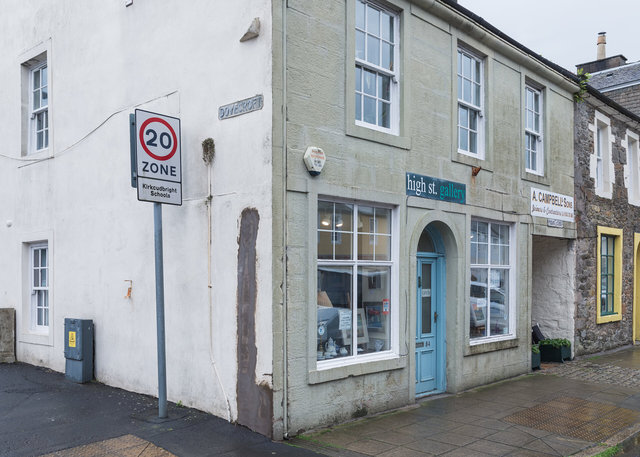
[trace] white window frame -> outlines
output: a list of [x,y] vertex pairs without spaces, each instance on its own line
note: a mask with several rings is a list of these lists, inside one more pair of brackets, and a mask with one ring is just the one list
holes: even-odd
[[[31,67],[29,71],[29,147],[28,149],[29,153],[38,153],[48,150],[50,139],[50,127],[49,104],[50,97],[49,84],[49,69],[47,59]],[[40,83],[38,88],[34,88],[36,72],[40,72]],[[38,134],[41,132],[43,136],[43,146],[38,149]],[[45,105],[42,104],[42,91],[44,88],[47,92],[47,100]],[[42,116],[44,126],[39,130],[37,124],[38,116]],[[42,70],[46,70],[47,78],[47,82],[44,86],[42,83]],[[37,95],[40,102],[37,108],[33,106],[36,100]]]
[[[544,126],[543,121],[544,105],[543,92],[535,87],[527,84],[525,88],[525,167],[527,172],[542,176],[544,175],[544,143],[543,138]],[[536,148],[535,152],[529,148],[529,137],[535,142]],[[534,101],[534,106],[529,106],[529,93],[531,93]],[[531,164],[534,154],[536,166],[532,168]],[[536,97],[538,101],[538,111],[535,110],[535,101]],[[528,121],[530,113],[532,120],[531,126]],[[535,129],[536,119],[538,124],[538,130]]]
[[625,177],[628,193],[628,199],[629,203],[636,206],[640,206],[640,139],[639,135],[627,129],[624,145],[627,152],[627,163],[625,166]]
[[[357,291],[357,285],[358,267],[377,266],[390,266],[390,330],[389,341],[390,349],[361,355],[355,354],[328,360],[316,360],[317,370],[325,370],[345,366],[387,359],[397,357],[399,344],[399,316],[400,308],[399,303],[398,256],[398,212],[397,207],[388,204],[327,197],[319,197],[317,202],[341,203],[353,205],[353,219],[352,244],[351,250],[353,259],[349,260],[338,260],[318,259],[316,254],[316,278],[318,267],[327,266],[350,266],[352,270],[351,297],[353,302],[352,309],[352,325],[358,322]],[[389,209],[391,214],[390,233],[391,260],[387,261],[367,260],[358,260],[357,256],[358,250],[358,233],[369,233],[365,231],[359,231],[357,225],[358,206],[368,206],[378,208]],[[313,345],[315,348],[316,335],[313,331]],[[315,228],[316,238],[319,231],[326,231]],[[317,319],[315,311],[312,318]],[[351,331],[353,339],[356,332]],[[316,221],[317,219],[318,209],[316,208]],[[313,290],[317,290],[317,285]]]
[[595,110],[594,120],[593,124],[589,124],[588,129],[593,133],[593,152],[590,158],[590,176],[594,181],[594,189],[597,196],[604,198],[611,199],[613,194],[613,183],[615,179],[615,173],[612,158],[612,144],[615,140],[611,130],[611,122],[608,117]]
[[[488,336],[471,338],[470,333],[470,323],[467,327],[466,331],[469,338],[469,345],[472,346],[498,341],[509,340],[516,337],[516,315],[517,311],[516,294],[517,287],[516,280],[516,249],[517,243],[515,229],[515,224],[502,221],[495,221],[487,219],[474,217],[471,222],[477,222],[488,223],[488,264],[476,264],[472,263],[470,258],[468,274],[469,287],[467,289],[467,297],[470,301],[471,293],[470,287],[471,269],[476,268],[487,268],[487,280],[490,281],[490,272],[492,268],[504,270],[508,271],[509,290],[507,296],[509,301],[508,305],[509,313],[508,324],[509,322],[509,329],[508,333],[494,336],[489,335],[489,329],[487,329]],[[490,241],[492,224],[502,225],[507,227],[509,231],[509,265],[491,265],[491,243]],[[486,305],[490,313],[490,297]],[[491,315],[487,314],[485,319],[489,321]],[[470,246],[471,240],[469,242],[469,252],[471,252]],[[471,302],[468,308],[471,309]],[[488,292],[490,295],[490,286]]]
[[[373,35],[369,32],[366,21],[364,29],[358,26],[357,12],[353,12],[356,16],[354,33],[355,59],[354,71],[355,89],[355,97],[354,113],[356,125],[395,135],[399,135],[400,113],[400,85],[399,81],[400,55],[400,24],[399,13],[389,9],[373,1],[363,0],[356,0],[356,11],[360,4],[365,6],[365,21],[368,20],[367,9],[371,8],[387,14],[393,19],[393,38],[391,59],[392,69],[385,68],[366,59],[367,48],[366,39],[364,47],[365,51],[365,58],[358,58],[358,34],[361,33],[379,38],[381,42],[389,42],[380,36]],[[371,123],[364,121],[364,69],[374,72],[376,76],[376,123]],[[378,124],[379,119],[378,112],[381,100],[379,92],[379,85],[378,80],[380,76],[390,77],[390,116],[388,128]],[[361,70],[360,90],[358,90],[359,85],[358,76],[358,66]],[[360,112],[362,119],[358,120],[358,111]],[[382,54],[382,46],[380,46],[380,61]],[[360,98],[360,107],[358,107],[358,94]]]
[[[36,332],[44,333],[48,332],[51,322],[51,305],[50,301],[51,267],[50,251],[48,247],[48,243],[34,243],[29,246],[29,281],[31,320],[31,329]],[[34,263],[34,255],[36,251],[42,251],[43,249],[46,254],[46,261],[44,266],[40,265],[36,266]],[[41,271],[46,270],[45,277],[45,284],[43,285],[41,281],[42,276]],[[43,309],[42,322],[40,322],[38,311]],[[37,276],[39,285],[35,285]],[[41,262],[41,253],[38,258]],[[39,297],[43,297],[40,302]],[[39,303],[43,303],[42,307]]]
[[[456,55],[456,82],[458,86],[457,95],[456,121],[457,147],[458,153],[483,160],[485,157],[485,117],[484,112],[485,108],[484,83],[485,59],[473,52],[463,47],[458,47]],[[460,118],[460,108],[477,113],[476,136],[476,152],[471,152],[471,142],[467,141],[468,149],[461,148],[461,136],[460,131],[463,129],[468,132],[473,132],[470,125],[466,126],[461,125]],[[474,62],[479,64],[478,80],[476,81],[464,74],[461,62],[464,57],[470,58]],[[464,86],[464,80],[470,81],[472,85],[479,86],[479,104],[474,104],[470,101],[463,98]]]

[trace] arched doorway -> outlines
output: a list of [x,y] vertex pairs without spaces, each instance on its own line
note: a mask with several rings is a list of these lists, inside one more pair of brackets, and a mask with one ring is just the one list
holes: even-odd
[[418,397],[444,391],[446,386],[445,373],[445,303],[446,281],[444,244],[438,230],[431,224],[424,229],[419,241],[416,255],[417,263],[417,282],[415,357],[416,393]]

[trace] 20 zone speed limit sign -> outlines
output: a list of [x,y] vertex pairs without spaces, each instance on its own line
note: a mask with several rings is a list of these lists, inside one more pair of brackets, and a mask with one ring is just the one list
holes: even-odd
[[178,205],[182,205],[181,186],[181,156],[180,133],[180,119],[156,113],[136,109],[135,114],[136,140],[136,165],[138,196],[138,200]]

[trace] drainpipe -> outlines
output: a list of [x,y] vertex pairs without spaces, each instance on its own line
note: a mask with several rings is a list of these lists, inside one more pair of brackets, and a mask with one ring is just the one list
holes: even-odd
[[602,60],[606,58],[606,32],[599,32],[598,34],[597,45],[597,60]]
[[283,323],[283,437],[288,440],[288,340],[288,314],[287,310],[288,306],[287,297],[287,73],[286,69],[287,65],[287,0],[281,0],[282,4],[282,108],[281,117],[282,115],[282,175],[283,179],[282,198],[283,209],[282,212],[282,265],[283,277],[282,281]]

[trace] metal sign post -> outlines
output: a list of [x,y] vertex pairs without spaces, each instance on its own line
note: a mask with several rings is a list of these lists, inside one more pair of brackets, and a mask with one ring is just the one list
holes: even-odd
[[163,247],[162,224],[162,204],[182,205],[181,184],[181,164],[180,119],[172,117],[140,110],[136,110],[134,115],[130,115],[131,167],[131,179],[132,187],[138,187],[138,200],[154,202],[154,236],[155,258],[157,340],[158,382],[158,415],[161,420],[167,418],[166,356],[164,306]]
[[162,216],[162,208],[161,204],[156,202],[154,205],[154,233],[155,255],[156,295],[157,346],[158,376],[158,416],[162,419],[167,418],[166,358],[165,341],[164,299],[163,257]]

